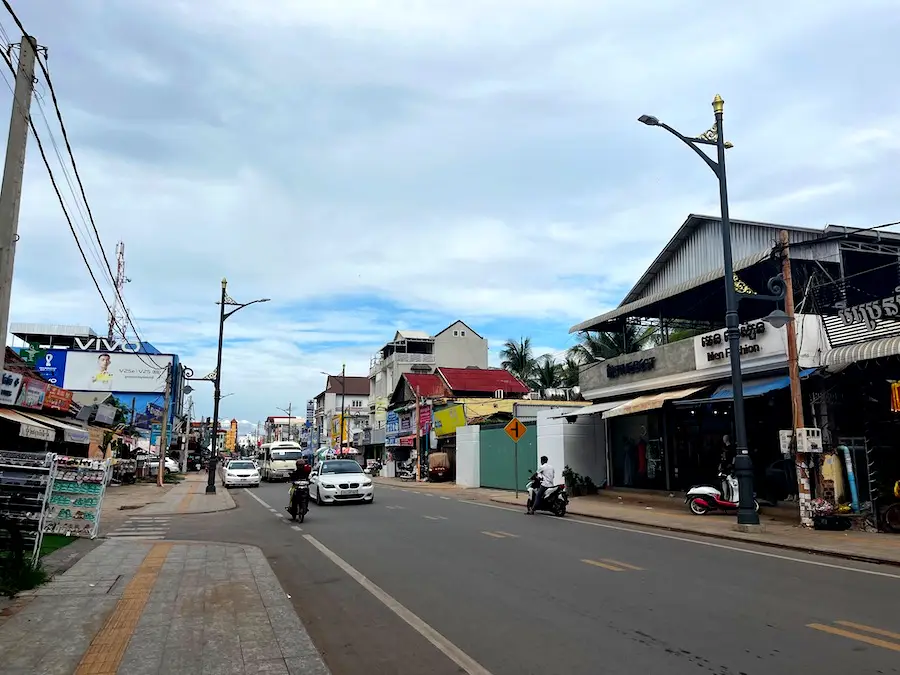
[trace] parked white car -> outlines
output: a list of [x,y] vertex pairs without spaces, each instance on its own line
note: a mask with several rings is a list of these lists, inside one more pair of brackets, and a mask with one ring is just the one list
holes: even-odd
[[[173,458],[166,456],[164,460],[164,468],[165,474],[180,472],[180,468],[177,462]],[[149,456],[146,465],[151,476],[158,474],[159,464],[159,460],[158,456]]]
[[260,485],[260,474],[258,468],[252,460],[229,460],[221,470],[221,477],[222,485],[227,488],[236,486],[257,487]]
[[353,501],[371,504],[374,500],[374,486],[371,477],[365,474],[359,463],[353,460],[326,460],[318,464],[310,474],[310,497],[320,506],[326,503]]

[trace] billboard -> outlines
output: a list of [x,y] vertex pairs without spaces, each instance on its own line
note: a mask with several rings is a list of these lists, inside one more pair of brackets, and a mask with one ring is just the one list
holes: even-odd
[[74,391],[127,392],[143,393],[164,392],[165,386],[166,365],[172,365],[172,356],[140,355],[127,353],[81,352],[69,351],[65,358],[64,388]]

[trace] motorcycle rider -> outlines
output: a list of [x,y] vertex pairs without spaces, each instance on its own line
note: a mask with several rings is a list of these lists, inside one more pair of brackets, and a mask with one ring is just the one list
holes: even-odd
[[291,500],[294,488],[293,481],[308,481],[312,468],[305,457],[301,456],[301,458],[295,461],[295,469],[291,474],[291,479],[292,483],[289,492],[289,500],[288,507],[290,507]]
[[549,463],[547,456],[541,456],[540,461],[541,465],[536,474],[540,480],[540,484],[535,494],[531,509],[526,512],[532,516],[538,509],[541,500],[546,490],[554,485],[555,477],[555,470]]

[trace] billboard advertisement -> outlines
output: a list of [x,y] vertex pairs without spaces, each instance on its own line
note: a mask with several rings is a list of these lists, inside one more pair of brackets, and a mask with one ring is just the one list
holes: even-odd
[[172,364],[172,356],[151,356],[126,353],[84,352],[69,351],[65,358],[64,387],[72,391],[129,392],[144,393],[163,392],[165,388],[165,380],[166,366]]

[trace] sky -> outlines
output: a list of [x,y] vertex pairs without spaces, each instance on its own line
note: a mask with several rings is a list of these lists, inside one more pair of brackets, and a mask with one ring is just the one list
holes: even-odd
[[[721,4],[714,12],[701,0],[657,0],[651,4],[611,0],[269,0],[255,3],[238,0],[20,0],[13,3],[26,28],[48,52],[48,64],[94,219],[110,261],[118,241],[125,242],[128,283],[123,292],[141,337],[205,375],[215,367],[220,281],[237,302],[272,298],[234,314],[225,324],[221,417],[243,420],[242,433],[290,403],[300,409],[325,386],[324,372],[367,375],[371,356],[401,327],[435,333],[459,317],[489,340],[493,365],[505,340],[530,335],[537,354],[561,352],[575,343],[568,327],[616,306],[689,213],[718,215],[718,185],[706,166],[675,138],[635,121],[650,113],[693,136],[712,126],[712,96],[723,95],[732,217],[801,226],[868,226],[900,219],[895,194],[900,156],[900,92],[894,83],[900,21],[896,0],[770,0]],[[32,138],[28,143],[10,321],[88,325],[105,334],[106,310],[79,255]],[[83,240],[87,229],[50,143],[62,143],[46,84],[40,76],[32,113]],[[98,250],[84,244],[108,301],[114,297]],[[193,397],[197,415],[211,415],[212,389],[199,382]],[[0,22],[15,43],[21,35],[1,9]],[[0,85],[3,110],[12,104],[10,88]]]

